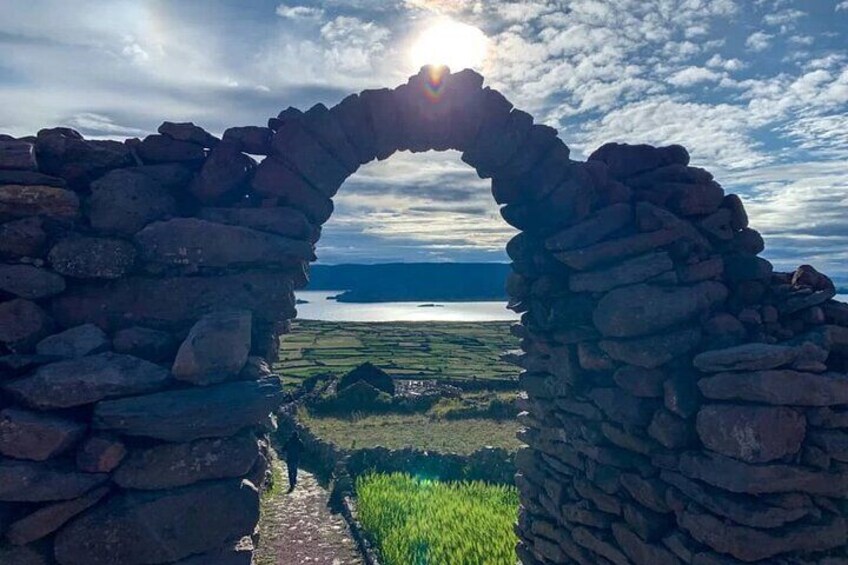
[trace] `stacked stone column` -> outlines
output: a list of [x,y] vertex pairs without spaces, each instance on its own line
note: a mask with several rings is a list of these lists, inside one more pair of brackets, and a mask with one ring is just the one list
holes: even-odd
[[848,487],[848,307],[834,301],[831,280],[806,266],[791,274],[774,274],[738,197],[726,194],[707,171],[689,166],[683,147],[604,145],[585,162],[574,161],[554,129],[534,122],[472,72],[427,67],[400,87],[352,94],[332,108],[286,109],[266,125],[228,128],[220,140],[192,124],[164,122],[155,135],[123,142],[86,140],[72,129],[54,128],[20,139],[0,135],[0,545],[0,562],[31,564],[249,564],[266,466],[268,416],[282,401],[279,382],[267,369],[295,312],[293,291],[304,286],[321,228],[333,212],[333,198],[345,179],[364,164],[400,151],[457,150],[481,178],[492,178],[492,192],[505,220],[521,232],[506,246],[515,270],[507,283],[511,307],[523,315],[515,331],[522,338],[523,438],[528,446],[516,460],[521,501],[518,554],[525,563],[844,563],[846,539],[844,500]]
[[595,195],[592,204],[576,217],[573,203],[558,209],[554,192],[533,202],[509,201],[503,215],[525,230],[507,245],[515,270],[509,281],[513,309],[524,313],[515,333],[523,339],[524,439],[529,446],[519,454],[517,482],[522,498],[519,553],[525,563],[637,564],[846,563],[845,499],[848,494],[844,450],[848,436],[842,416],[848,406],[848,377],[845,372],[847,306],[833,301],[834,284],[807,265],[790,274],[773,273],[770,263],[758,256],[764,240],[751,227],[739,197],[726,194],[707,171],[688,166],[688,153],[680,146],[660,148],[608,144],[574,167],[582,172],[569,191]]
[[158,135],[122,142],[85,140],[75,131],[61,128],[42,130],[34,138],[0,138],[0,469],[0,562],[6,564],[128,564],[133,563],[250,564],[259,512],[259,491],[267,481],[269,416],[283,400],[279,379],[271,375],[266,359],[274,359],[277,337],[294,313],[294,288],[305,284],[305,264],[313,258],[317,228],[299,211],[252,198],[250,183],[256,170],[254,128],[229,130],[223,142],[191,124],[164,123]]

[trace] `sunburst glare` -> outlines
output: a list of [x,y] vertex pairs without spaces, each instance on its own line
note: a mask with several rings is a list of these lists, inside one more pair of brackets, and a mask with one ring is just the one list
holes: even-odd
[[489,40],[481,30],[473,26],[452,20],[443,20],[432,24],[423,30],[412,45],[409,56],[412,64],[417,68],[424,65],[446,65],[453,70],[460,70],[466,68],[479,68],[485,58],[489,44]]

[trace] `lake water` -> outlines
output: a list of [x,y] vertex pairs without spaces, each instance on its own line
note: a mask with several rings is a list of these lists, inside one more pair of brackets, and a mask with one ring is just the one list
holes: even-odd
[[[297,299],[309,301],[307,304],[297,304],[298,319],[333,321],[368,322],[413,321],[518,321],[519,315],[506,309],[506,302],[494,301],[468,302],[401,302],[355,303],[338,302],[327,298],[340,294],[343,291],[297,291]],[[419,306],[422,304],[432,304],[435,306]]]
[[[308,301],[308,304],[297,304],[298,318],[310,320],[362,322],[419,321],[518,321],[519,315],[506,309],[506,303],[497,301],[426,303],[410,302],[348,303],[327,299],[343,291],[298,291],[295,296],[299,299]],[[836,295],[837,300],[848,302],[848,295]],[[436,304],[431,307],[423,307],[419,304]]]

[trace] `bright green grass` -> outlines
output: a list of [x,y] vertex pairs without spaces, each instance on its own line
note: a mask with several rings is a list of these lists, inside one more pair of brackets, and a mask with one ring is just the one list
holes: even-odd
[[425,414],[378,414],[350,419],[312,415],[303,407],[298,411],[297,419],[319,437],[346,449],[372,448],[378,446],[394,449],[409,447],[444,453],[468,454],[484,446],[500,447],[514,452],[521,444],[515,436],[520,426],[516,420],[467,419],[455,420],[440,420]]
[[510,322],[391,322],[385,323],[329,322],[300,320],[293,323],[293,332],[283,337],[280,352],[280,360],[275,366],[276,373],[283,375],[284,384],[295,385],[304,379],[317,374],[344,374],[367,360],[394,375],[416,378],[496,379],[516,379],[519,371],[513,366],[499,360],[502,351],[518,348],[518,340],[509,333]]
[[514,550],[517,540],[512,528],[517,517],[518,497],[515,487],[490,485],[480,482],[448,483],[416,479],[404,474],[372,474],[359,477],[356,482],[359,518],[364,528],[373,536],[385,565],[515,565],[517,561]]

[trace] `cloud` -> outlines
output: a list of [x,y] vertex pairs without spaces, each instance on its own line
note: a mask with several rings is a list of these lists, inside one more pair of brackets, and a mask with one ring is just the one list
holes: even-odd
[[773,35],[771,35],[762,31],[757,31],[748,37],[745,42],[746,46],[753,51],[757,52],[765,50],[770,46]]
[[848,11],[848,1],[842,1],[835,5],[835,11]]
[[676,86],[685,87],[692,86],[699,83],[706,82],[717,82],[722,76],[722,75],[703,67],[688,67],[673,74],[668,80],[672,84]]
[[316,7],[300,6],[291,6],[284,4],[279,4],[276,9],[276,14],[281,17],[290,20],[321,20],[324,16],[324,10]]

